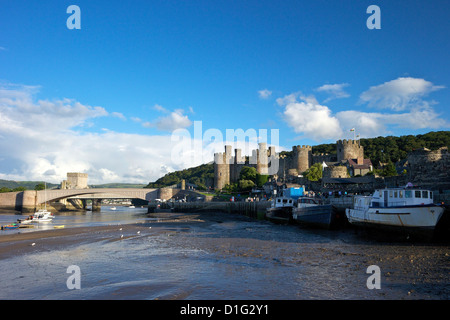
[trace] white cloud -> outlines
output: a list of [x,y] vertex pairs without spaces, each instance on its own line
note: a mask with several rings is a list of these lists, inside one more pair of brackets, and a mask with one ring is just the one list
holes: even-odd
[[[398,79],[386,82],[380,85],[372,87],[360,95],[360,100],[368,103],[371,107],[388,108],[388,112],[369,112],[358,110],[347,110],[338,112],[334,114],[329,107],[318,103],[314,96],[305,97],[297,92],[276,100],[280,106],[284,106],[283,117],[286,123],[297,133],[303,133],[305,137],[320,141],[331,139],[339,139],[352,128],[356,128],[361,137],[372,137],[390,134],[395,130],[402,129],[430,129],[449,128],[450,124],[433,107],[434,102],[427,101],[423,99],[427,94],[443,88],[443,86],[436,86],[427,80],[412,78],[398,78]],[[319,87],[318,91],[339,92],[340,85],[328,85]]]
[[293,93],[285,96],[282,98],[277,98],[276,101],[279,106],[281,106],[288,105],[288,104],[297,102],[297,98],[300,94],[298,91],[297,93]]
[[319,105],[314,97],[300,97],[302,101],[298,102],[295,97],[295,95],[290,95],[276,101],[281,105],[284,105],[283,117],[286,123],[297,133],[302,133],[309,138],[319,141],[339,138],[342,134],[339,121],[336,117],[332,116],[331,110],[327,106]]
[[431,92],[444,88],[444,86],[437,86],[426,80],[418,78],[404,77],[406,78],[401,77],[387,82],[380,85],[371,87],[360,95],[360,103],[368,103],[368,107],[374,107],[384,109],[390,109],[396,111],[400,111],[414,107],[422,102],[422,98]]
[[327,98],[324,102],[327,102],[334,99],[345,98],[351,96],[343,89],[348,86],[350,85],[347,83],[343,83],[339,84],[325,84],[315,90],[317,91],[326,93],[331,96]]
[[5,121],[2,125],[2,129],[9,129],[13,130],[19,128],[28,131],[33,131],[37,129],[48,133],[80,126],[86,126],[88,119],[109,115],[103,107],[94,107],[82,104],[74,100],[65,98],[58,100],[41,100],[34,102],[32,98],[33,94],[37,92],[38,87],[31,86],[9,85],[0,86],[0,112]]
[[153,109],[154,109],[160,112],[166,113],[170,112],[169,111],[160,105],[159,104],[155,104],[153,107]]
[[[0,89],[0,179],[19,180],[43,180],[58,183],[65,179],[67,172],[84,172],[89,174],[89,184],[113,182],[123,182],[146,183],[153,181],[168,171],[184,169],[184,164],[192,164],[187,159],[185,163],[178,164],[171,161],[171,153],[174,145],[170,135],[146,135],[121,133],[105,129],[99,133],[85,132],[84,128],[95,118],[110,115],[104,108],[85,105],[71,99],[47,100],[34,100],[34,93],[38,92],[38,87],[3,84]],[[180,116],[181,120],[175,117],[175,122],[183,124],[183,115],[176,109],[175,114]],[[162,120],[157,124],[170,126]],[[114,115],[121,117],[119,113]]]
[[272,93],[273,92],[267,89],[263,89],[263,90],[258,91],[258,94],[261,99],[268,99],[271,95]]
[[437,129],[447,127],[450,125],[446,120],[442,119],[440,114],[438,114],[429,104],[425,103],[420,106],[415,107],[408,112],[398,113],[376,113],[364,112],[353,110],[338,112],[336,115],[343,128],[356,128],[361,137],[373,137],[383,135],[391,134],[393,129],[403,128],[414,129]]
[[[184,115],[184,110],[180,109],[177,109],[172,112],[170,112],[167,116],[159,117],[156,121],[152,122],[147,122],[143,123],[143,127],[154,127],[161,131],[166,131],[171,132],[177,129],[186,128],[192,125],[192,121],[188,117],[187,115]],[[168,112],[166,109],[160,106],[156,105],[160,111],[163,111],[164,113]]]
[[113,112],[110,114],[114,117],[118,118],[122,120],[126,120],[126,118],[122,113],[118,112]]

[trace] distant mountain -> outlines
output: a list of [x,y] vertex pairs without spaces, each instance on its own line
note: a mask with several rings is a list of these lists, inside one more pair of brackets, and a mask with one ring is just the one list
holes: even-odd
[[[20,181],[4,180],[0,179],[0,188],[7,188],[13,190],[17,188],[24,188],[28,190],[34,190],[35,186],[41,183],[44,183],[44,181]],[[55,184],[49,183],[47,181],[47,188],[50,189],[54,188],[59,186],[59,184]]]
[[[14,191],[15,190],[17,191],[25,189],[28,190],[34,190],[36,185],[43,183],[43,181],[20,181],[4,180],[0,179],[0,189],[2,189],[0,192]],[[91,188],[142,188],[146,186],[145,184],[140,184],[118,183],[108,183],[110,184],[92,185],[88,186]],[[59,188],[60,184],[47,183],[46,184],[48,189]]]

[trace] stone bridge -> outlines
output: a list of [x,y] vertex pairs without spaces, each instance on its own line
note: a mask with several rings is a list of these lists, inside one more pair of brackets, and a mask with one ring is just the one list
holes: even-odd
[[36,192],[36,206],[45,202],[52,202],[64,199],[140,199],[150,201],[157,199],[160,194],[159,189],[129,188],[94,188],[90,189],[62,189],[42,190]]
[[34,212],[37,208],[42,207],[45,202],[48,204],[55,204],[54,208],[58,210],[56,202],[66,199],[72,200],[79,199],[85,203],[87,199],[91,199],[95,207],[99,207],[101,199],[141,199],[147,201],[151,201],[157,199],[167,200],[171,198],[180,191],[180,189],[164,188],[160,189],[128,188],[93,188],[91,189],[54,189],[38,191],[28,190],[21,192],[12,192],[0,194],[0,209],[15,210],[25,212]]

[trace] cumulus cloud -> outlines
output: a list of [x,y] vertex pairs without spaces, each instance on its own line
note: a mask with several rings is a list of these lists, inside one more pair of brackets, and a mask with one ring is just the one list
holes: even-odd
[[348,86],[350,85],[347,83],[342,83],[340,84],[326,84],[316,89],[316,91],[321,92],[327,93],[329,96],[324,102],[326,102],[330,101],[334,99],[345,98],[351,96],[343,89]]
[[174,143],[169,135],[147,135],[116,132],[106,129],[99,132],[88,132],[84,130],[95,118],[109,116],[121,118],[120,114],[108,113],[103,107],[86,105],[72,99],[37,100],[33,97],[39,91],[39,87],[8,84],[1,84],[0,92],[0,179],[17,180],[44,180],[57,183],[66,178],[67,172],[84,172],[89,174],[89,183],[125,182],[144,183],[155,180],[168,171],[184,169],[184,165],[190,165],[194,163],[188,159],[183,163],[175,163],[170,159]]
[[114,117],[118,118],[122,120],[126,120],[126,118],[122,113],[118,112],[113,112],[110,114]]
[[338,119],[332,115],[332,111],[326,106],[320,105],[314,97],[300,97],[300,101],[297,101],[295,93],[276,100],[280,106],[284,106],[283,117],[284,121],[297,133],[302,133],[309,138],[319,141],[338,138],[342,135],[342,130]]
[[336,115],[342,127],[349,128],[356,128],[361,137],[372,137],[389,134],[396,128],[432,129],[437,129],[445,127],[449,127],[449,123],[445,120],[429,105],[422,105],[424,106],[414,108],[408,112],[396,113],[388,113],[366,112],[353,110],[338,112]]
[[264,90],[259,90],[258,92],[259,98],[264,99],[268,99],[271,95],[272,93],[273,92],[267,89],[262,89]]
[[[394,129],[431,129],[448,128],[450,124],[432,106],[436,103],[424,99],[429,93],[443,88],[423,79],[411,78],[399,78],[370,88],[361,94],[359,105],[363,102],[372,107],[377,107],[381,109],[390,109],[385,112],[370,112],[352,109],[337,112],[333,113],[330,107],[318,103],[314,96],[305,97],[298,93],[290,94],[276,100],[279,105],[284,107],[283,118],[289,127],[297,133],[303,133],[305,137],[318,141],[341,138],[343,134],[347,132],[352,128],[356,128],[361,137],[373,137],[381,135],[391,134]],[[333,93],[335,97],[343,92],[339,91],[347,84],[329,85],[320,87],[317,91]]]
[[171,112],[161,106],[157,105],[155,107],[158,111],[169,114],[167,116],[159,117],[156,121],[152,122],[145,122],[142,126],[149,127],[154,127],[161,131],[171,132],[177,129],[186,128],[192,125],[192,122],[187,115],[184,115],[184,109],[177,109]]
[[422,98],[434,91],[444,88],[444,86],[437,86],[430,82],[419,78],[405,77],[401,77],[394,80],[389,81],[379,85],[371,87],[360,95],[360,103],[367,103],[369,107],[374,107],[384,109],[390,109],[396,111],[401,111],[413,107],[422,102]]
[[11,130],[22,129],[27,131],[42,130],[49,132],[81,126],[86,126],[89,119],[108,115],[108,112],[103,108],[98,106],[94,107],[82,104],[72,99],[45,100],[33,101],[33,95],[38,91],[39,87],[33,86],[29,86],[11,85],[7,84],[0,87],[0,107],[1,117],[3,118],[2,129],[7,130]]

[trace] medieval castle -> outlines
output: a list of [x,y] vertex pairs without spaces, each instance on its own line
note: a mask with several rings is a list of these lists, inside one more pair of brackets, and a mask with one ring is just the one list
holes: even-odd
[[369,159],[364,159],[364,148],[360,146],[358,141],[350,140],[340,140],[336,142],[336,155],[322,154],[312,154],[312,146],[294,146],[290,156],[285,157],[275,151],[275,147],[267,147],[267,143],[259,143],[259,150],[253,150],[251,157],[246,157],[241,154],[241,149],[234,149],[234,157],[232,154],[232,147],[226,144],[224,153],[214,153],[214,189],[220,190],[228,184],[234,183],[239,180],[240,172],[244,166],[256,167],[258,173],[262,175],[269,175],[281,177],[297,177],[310,168],[313,164],[318,163],[323,164],[324,170],[324,176],[341,178],[348,177],[350,171],[354,175],[359,174],[363,175],[372,169],[372,165]]

